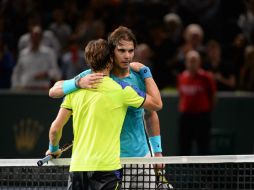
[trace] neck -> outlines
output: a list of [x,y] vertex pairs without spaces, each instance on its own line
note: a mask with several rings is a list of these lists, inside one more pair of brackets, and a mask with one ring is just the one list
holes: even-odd
[[103,73],[104,76],[109,76],[110,75],[110,71],[106,69],[105,70],[97,71],[93,71],[93,73]]
[[122,69],[120,68],[114,67],[111,72],[112,74],[120,78],[123,78],[129,76],[130,72],[130,68],[126,69]]

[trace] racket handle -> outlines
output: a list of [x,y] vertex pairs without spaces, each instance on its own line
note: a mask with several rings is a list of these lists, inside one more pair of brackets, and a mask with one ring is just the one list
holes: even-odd
[[45,163],[52,159],[52,155],[48,155],[38,161],[37,164],[39,166],[41,166]]

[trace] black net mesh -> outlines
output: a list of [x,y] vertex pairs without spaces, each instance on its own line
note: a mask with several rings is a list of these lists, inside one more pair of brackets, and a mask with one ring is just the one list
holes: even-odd
[[[179,163],[165,163],[165,170],[159,174],[154,172],[153,164],[143,163],[145,164],[124,164],[123,169],[124,175],[123,180],[122,189],[161,189],[172,189],[172,185],[174,189],[185,190],[193,189],[198,190],[248,190],[254,189],[254,163],[248,162],[222,163]],[[54,166],[44,166],[40,167],[36,166],[0,166],[0,190],[9,189],[66,189],[68,183],[69,165],[62,166],[56,165]]]

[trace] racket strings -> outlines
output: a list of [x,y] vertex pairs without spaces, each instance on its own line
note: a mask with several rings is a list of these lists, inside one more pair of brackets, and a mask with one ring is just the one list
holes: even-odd
[[173,189],[173,188],[172,184],[169,183],[165,176],[165,172],[161,171],[163,170],[158,170],[156,173],[157,177],[156,175],[157,179],[157,190],[162,190]]

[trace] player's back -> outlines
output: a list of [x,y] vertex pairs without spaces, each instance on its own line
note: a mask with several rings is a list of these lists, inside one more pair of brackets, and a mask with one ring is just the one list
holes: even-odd
[[[112,170],[120,167],[120,134],[126,112],[129,105],[138,107],[144,102],[144,97],[138,95],[132,88],[128,88],[126,84],[119,85],[109,77],[105,77],[97,89],[81,89],[67,96],[70,100],[69,102],[70,106],[73,111],[74,141],[74,145],[75,153],[72,157],[72,161],[75,165],[71,164],[71,171],[84,170]],[[84,163],[88,163],[85,166]]]

